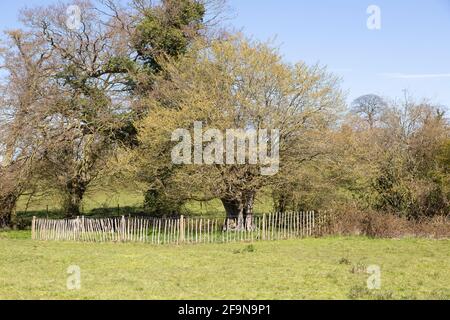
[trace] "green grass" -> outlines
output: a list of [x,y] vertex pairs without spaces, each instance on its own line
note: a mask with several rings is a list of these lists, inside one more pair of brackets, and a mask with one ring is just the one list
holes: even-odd
[[[146,214],[143,208],[144,199],[142,190],[129,190],[122,188],[118,188],[115,192],[102,190],[97,190],[92,192],[88,192],[84,198],[82,206],[82,212],[84,216],[101,217],[125,215],[132,215],[141,216]],[[26,196],[22,196],[19,200],[17,206],[17,216],[16,220],[20,226],[25,225],[29,227],[33,216],[59,219],[64,218],[64,214],[60,208],[60,199],[54,195],[49,194],[45,196],[37,196],[30,199]],[[207,202],[192,201],[188,202],[185,207],[186,211],[182,213],[186,215],[209,217],[224,217],[225,212],[222,203],[218,198]],[[255,202],[254,213],[259,214],[273,212],[273,204],[271,199],[267,194],[261,193]]]
[[[214,245],[178,246],[155,246],[140,244],[98,244],[59,242],[34,242],[29,239],[29,232],[0,232],[0,299],[318,299],[450,299],[450,241],[417,239],[390,240],[361,238],[325,238],[256,243],[252,245],[243,243]],[[67,269],[70,265],[78,265],[81,269],[82,288],[78,292],[66,289]],[[366,290],[366,281],[369,275],[364,272],[365,268],[373,264],[381,266],[381,290]]]
[[[97,190],[87,193],[84,198],[82,208],[83,212],[88,213],[93,210],[101,208],[117,208],[118,204],[121,207],[141,207],[144,199],[142,191],[136,190],[128,190],[121,188],[114,192],[110,192],[101,190]],[[25,211],[25,210],[33,212],[42,212],[46,211],[48,206],[49,211],[54,212],[60,210],[60,199],[55,195],[49,194],[45,196],[36,196],[30,200],[28,196],[22,196],[19,200],[17,206],[17,210],[19,213]]]

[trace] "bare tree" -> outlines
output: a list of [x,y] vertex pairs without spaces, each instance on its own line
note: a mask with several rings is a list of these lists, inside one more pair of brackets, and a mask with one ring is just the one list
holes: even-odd
[[39,158],[40,149],[43,143],[41,128],[45,125],[45,116],[43,112],[53,89],[47,82],[52,63],[51,52],[45,45],[44,41],[31,33],[17,30],[7,31],[7,38],[3,44],[3,50],[1,50],[1,70],[6,75],[0,85],[0,148],[1,152],[0,185],[0,203],[2,220],[5,225],[11,223],[11,217],[16,206],[16,202],[21,195],[31,184],[31,176],[34,167]]
[[353,101],[351,111],[356,114],[357,114],[367,121],[370,128],[373,128],[376,122],[378,121],[383,110],[387,105],[383,99],[377,95],[371,94],[367,94],[369,95],[364,95],[358,98]]
[[[112,150],[123,125],[124,119],[129,117],[125,111],[129,108],[128,97],[123,93],[127,79],[124,70],[118,70],[113,62],[116,57],[127,53],[127,43],[118,40],[117,21],[113,22],[99,13],[86,1],[80,1],[76,3],[81,7],[80,28],[74,29],[67,24],[66,5],[60,4],[44,8],[37,8],[22,12],[22,19],[27,31],[15,31],[9,33],[10,45],[4,53],[4,68],[8,73],[6,81],[2,109],[4,113],[4,118],[8,123],[5,139],[6,153],[17,154],[18,146],[26,151],[28,157],[32,156],[39,161],[40,170],[33,173],[39,177],[53,181],[53,185],[64,197],[64,205],[68,216],[77,215],[85,192],[90,183],[97,177]],[[23,148],[24,144],[33,148]]]

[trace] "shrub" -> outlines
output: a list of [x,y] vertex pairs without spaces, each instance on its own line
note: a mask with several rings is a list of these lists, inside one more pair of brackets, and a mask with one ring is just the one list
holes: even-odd
[[446,238],[450,237],[450,216],[443,216],[425,217],[418,219],[411,219],[390,213],[382,213],[369,210],[365,211],[355,210],[346,210],[330,214],[328,220],[328,233],[335,235],[362,235],[370,237],[390,238],[411,237],[419,237]]

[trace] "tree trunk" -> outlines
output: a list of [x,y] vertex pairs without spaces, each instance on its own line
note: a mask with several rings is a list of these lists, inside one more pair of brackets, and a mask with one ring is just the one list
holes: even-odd
[[223,230],[236,229],[239,227],[239,221],[240,219],[241,221],[243,212],[242,208],[242,204],[240,200],[238,199],[234,199],[222,198],[221,200],[223,205],[226,212],[226,222]]
[[18,195],[15,193],[8,193],[8,194],[1,196],[0,197],[0,227],[12,227],[12,219],[18,198]]
[[253,226],[253,212],[255,192],[247,192],[244,196],[237,198],[232,199],[224,198],[221,199],[226,212],[226,224],[224,228],[226,230],[232,229],[239,230],[252,230]]
[[289,203],[288,197],[286,193],[281,193],[277,192],[273,194],[274,205],[276,207],[274,208],[276,212],[283,212],[287,211],[288,201]]
[[67,218],[72,218],[80,215],[80,209],[81,205],[86,189],[85,185],[83,182],[76,180],[71,180],[67,185],[66,190],[67,192],[65,201],[64,206],[65,213]]
[[253,212],[254,204],[255,192],[249,192],[245,195],[244,200],[244,208],[243,212],[244,220],[244,228],[249,231],[254,229],[253,228]]

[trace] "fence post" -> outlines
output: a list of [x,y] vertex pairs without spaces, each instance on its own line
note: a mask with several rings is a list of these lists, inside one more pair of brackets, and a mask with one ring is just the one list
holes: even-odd
[[316,216],[315,211],[312,211],[312,224],[313,236],[317,236],[315,228],[316,223],[315,222]]
[[185,235],[184,220],[184,215],[181,215],[180,217],[179,226],[180,230],[179,231],[180,243],[184,243],[185,239]]
[[81,239],[83,242],[86,238],[85,227],[85,217],[83,216],[81,216]]
[[75,241],[79,241],[80,233],[80,221],[78,215],[75,221],[76,223],[75,222],[74,235]]
[[262,240],[266,240],[266,215],[264,212],[263,216],[262,225]]
[[33,216],[32,221],[32,240],[35,240],[36,239],[35,232],[35,228],[36,218],[37,217]]
[[121,228],[120,237],[120,238],[121,243],[124,239],[125,231],[125,217],[123,216],[121,217],[121,221],[120,230]]

